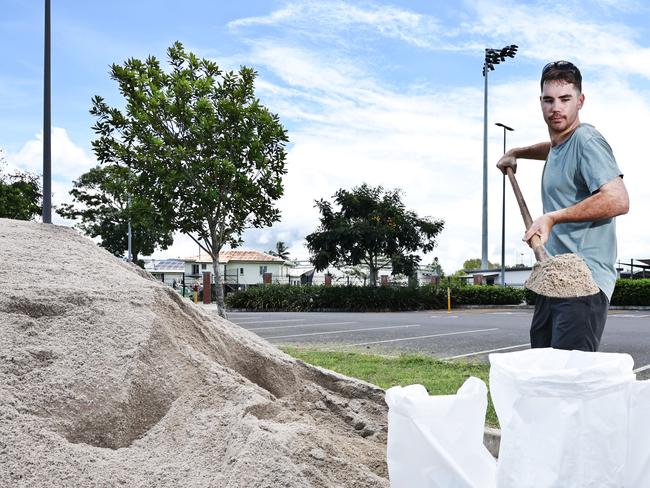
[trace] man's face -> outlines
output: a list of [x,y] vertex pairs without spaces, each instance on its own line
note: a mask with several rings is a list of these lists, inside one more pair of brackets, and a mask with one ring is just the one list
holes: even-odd
[[579,124],[578,113],[582,107],[584,100],[584,95],[578,92],[574,85],[560,80],[544,82],[542,94],[540,97],[541,105],[544,119],[551,133],[563,133],[564,131],[573,129]]

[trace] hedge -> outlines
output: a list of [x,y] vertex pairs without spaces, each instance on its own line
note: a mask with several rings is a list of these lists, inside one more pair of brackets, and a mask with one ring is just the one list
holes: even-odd
[[[415,287],[384,287],[263,285],[227,295],[226,302],[229,308],[265,311],[305,311],[328,310],[361,312],[370,311],[396,311],[442,309],[447,308],[447,288],[431,286]],[[504,288],[493,286],[463,286],[451,288],[452,306],[465,305],[512,305],[521,304],[524,300],[524,290],[508,287]]]

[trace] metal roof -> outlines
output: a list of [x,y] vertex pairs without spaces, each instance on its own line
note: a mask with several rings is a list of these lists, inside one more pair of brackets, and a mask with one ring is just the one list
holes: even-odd
[[[265,263],[270,262],[285,263],[284,259],[263,252],[252,250],[226,250],[219,253],[219,263],[238,262],[260,262]],[[206,254],[201,254],[201,256],[192,256],[184,259],[185,262],[208,263],[213,262],[210,256]]]

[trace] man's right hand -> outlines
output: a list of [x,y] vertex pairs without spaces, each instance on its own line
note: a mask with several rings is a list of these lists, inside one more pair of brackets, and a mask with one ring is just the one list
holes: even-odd
[[512,168],[514,174],[516,173],[517,165],[517,158],[506,152],[500,159],[497,164],[497,167],[505,176],[506,172],[506,168],[508,167]]

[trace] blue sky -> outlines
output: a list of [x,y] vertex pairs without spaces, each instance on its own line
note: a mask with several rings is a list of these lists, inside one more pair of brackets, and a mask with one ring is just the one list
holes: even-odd
[[[134,1],[91,2],[52,0],[52,47],[53,203],[68,201],[72,181],[96,163],[91,148],[93,119],[88,112],[92,95],[101,95],[118,107],[122,100],[107,72],[111,63],[152,55],[164,60],[166,48],[177,39],[198,55],[211,58],[226,70],[248,65],[258,70],[257,96],[278,115],[289,132],[288,173],[285,180],[285,195],[279,204],[284,219],[271,228],[245,232],[246,248],[269,250],[278,239],[287,242],[294,257],[307,258],[303,237],[317,228],[318,218],[313,199],[330,197],[338,188],[368,183],[403,190],[405,204],[418,213],[446,220],[435,251],[424,262],[437,255],[447,273],[462,267],[463,260],[481,255],[482,136],[483,132],[483,50],[513,43],[520,46],[517,56],[496,67],[489,77],[489,259],[500,262],[501,208],[501,174],[493,167],[502,151],[502,132],[493,124],[500,121],[516,129],[508,135],[508,146],[535,143],[549,138],[538,107],[540,69],[548,60],[570,59],[581,67],[586,101],[580,120],[596,125],[612,146],[631,196],[631,213],[618,219],[620,259],[649,258],[647,215],[650,204],[647,134],[650,123],[650,3],[630,0],[510,2],[497,0],[448,2],[436,1],[184,1]],[[0,147],[11,166],[41,172],[43,2],[0,0],[0,47],[3,63],[0,73]],[[511,190],[507,189],[506,264],[532,263],[532,255],[521,241],[523,226]],[[532,214],[540,214],[539,181],[542,163],[522,160],[518,176]],[[156,256],[186,256],[198,252],[190,240],[179,235],[173,248]],[[55,216],[55,222],[71,225]]]

